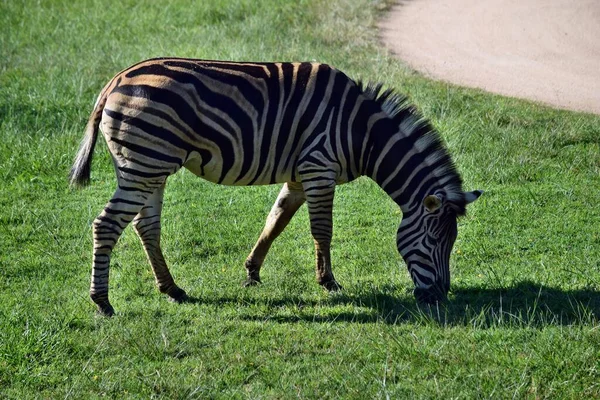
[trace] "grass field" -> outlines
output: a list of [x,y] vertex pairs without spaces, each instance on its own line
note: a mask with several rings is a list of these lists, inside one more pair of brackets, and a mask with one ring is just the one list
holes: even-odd
[[[384,1],[354,0],[279,0],[151,1],[48,0],[0,2],[0,398],[447,398],[600,398],[600,117],[549,109],[538,105],[429,81],[405,68],[378,45],[374,22],[389,4]],[[173,305],[157,292],[139,241],[130,227],[118,242],[111,266],[111,298],[118,314],[112,319],[97,317],[88,295],[91,254],[91,223],[114,191],[114,173],[104,142],[97,146],[90,187],[77,191],[68,188],[67,175],[95,98],[106,81],[122,68],[145,58],[165,55],[217,59],[252,60],[315,60],[330,63],[356,78],[379,81],[406,93],[444,135],[468,188],[487,191],[459,223],[459,236],[452,255],[452,290],[448,303],[434,308],[419,308],[412,297],[412,284],[393,242],[402,213],[371,180],[363,179],[338,188],[335,199],[333,256],[334,272],[345,291],[328,295],[314,281],[314,258],[306,208],[302,209],[273,247],[263,269],[263,286],[242,290],[243,261],[256,240],[279,187],[230,188],[207,183],[184,171],[169,179],[165,199],[162,246],[176,280],[192,297],[192,303]]]

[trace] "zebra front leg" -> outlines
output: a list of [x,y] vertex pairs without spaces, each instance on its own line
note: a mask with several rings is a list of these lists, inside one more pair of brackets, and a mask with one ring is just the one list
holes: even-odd
[[260,283],[260,269],[269,250],[273,242],[285,228],[296,212],[305,201],[305,195],[301,184],[292,182],[285,183],[276,200],[268,216],[263,230],[257,242],[246,260],[245,265],[247,272],[247,277],[244,286],[251,286]]
[[108,316],[114,315],[114,310],[109,301],[109,270],[111,253],[122,232],[132,220],[140,211],[145,204],[151,192],[134,190],[124,190],[119,187],[100,215],[93,221],[93,259],[90,296],[98,308],[99,313]]
[[180,303],[188,299],[186,292],[176,285],[167,265],[162,252],[160,244],[161,224],[161,215],[165,182],[148,199],[145,205],[133,220],[133,226],[141,241],[152,268],[157,286],[160,292],[168,295],[170,300]]
[[336,291],[343,288],[337,283],[332,272],[331,264],[330,249],[333,228],[332,219],[332,211],[335,188],[335,181],[327,178],[321,179],[313,179],[305,180],[303,183],[309,215],[311,231],[315,243],[316,265],[316,276],[317,282],[329,291]]

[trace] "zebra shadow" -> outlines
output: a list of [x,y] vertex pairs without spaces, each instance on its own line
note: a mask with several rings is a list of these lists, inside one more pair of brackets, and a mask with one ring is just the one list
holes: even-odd
[[[359,293],[341,293],[333,295],[323,301],[314,301],[292,296],[269,300],[269,306],[266,311],[255,313],[241,313],[237,318],[244,320],[274,321],[284,323],[304,322],[323,323],[371,323],[402,324],[406,323],[431,324],[442,326],[469,326],[481,328],[506,327],[542,327],[552,325],[597,324],[600,319],[600,291],[593,289],[566,290],[545,286],[529,281],[524,281],[508,287],[497,288],[458,287],[453,290],[447,302],[434,305],[418,305],[410,293],[403,295],[390,285],[371,292],[363,291]],[[279,312],[283,306],[286,312]]]
[[454,298],[448,307],[450,311],[451,321],[454,325],[479,323],[485,327],[506,326],[527,327],[542,327],[550,325],[597,324],[600,319],[600,291],[594,288],[589,288],[566,290],[555,287],[542,285],[532,281],[526,280],[504,288],[484,289],[467,287],[454,290]]

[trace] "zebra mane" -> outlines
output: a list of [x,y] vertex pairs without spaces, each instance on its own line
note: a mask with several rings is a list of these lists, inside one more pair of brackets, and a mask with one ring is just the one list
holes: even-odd
[[435,129],[428,120],[424,118],[416,108],[409,102],[408,97],[389,88],[384,90],[382,83],[364,83],[358,80],[357,85],[368,99],[376,102],[387,115],[399,126],[400,130],[408,136],[414,137],[415,146],[422,155],[428,165],[438,165],[432,172],[437,178],[443,188],[447,199],[458,206],[458,215],[464,215],[466,210],[465,198],[462,186],[462,179],[455,165],[441,135]]

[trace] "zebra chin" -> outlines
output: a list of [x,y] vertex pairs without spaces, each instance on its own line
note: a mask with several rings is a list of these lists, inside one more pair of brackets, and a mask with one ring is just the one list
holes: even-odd
[[415,287],[413,293],[418,303],[423,304],[434,304],[444,302],[447,300],[447,294],[449,290],[448,285],[444,285],[439,283],[439,282],[426,288],[420,287]]

